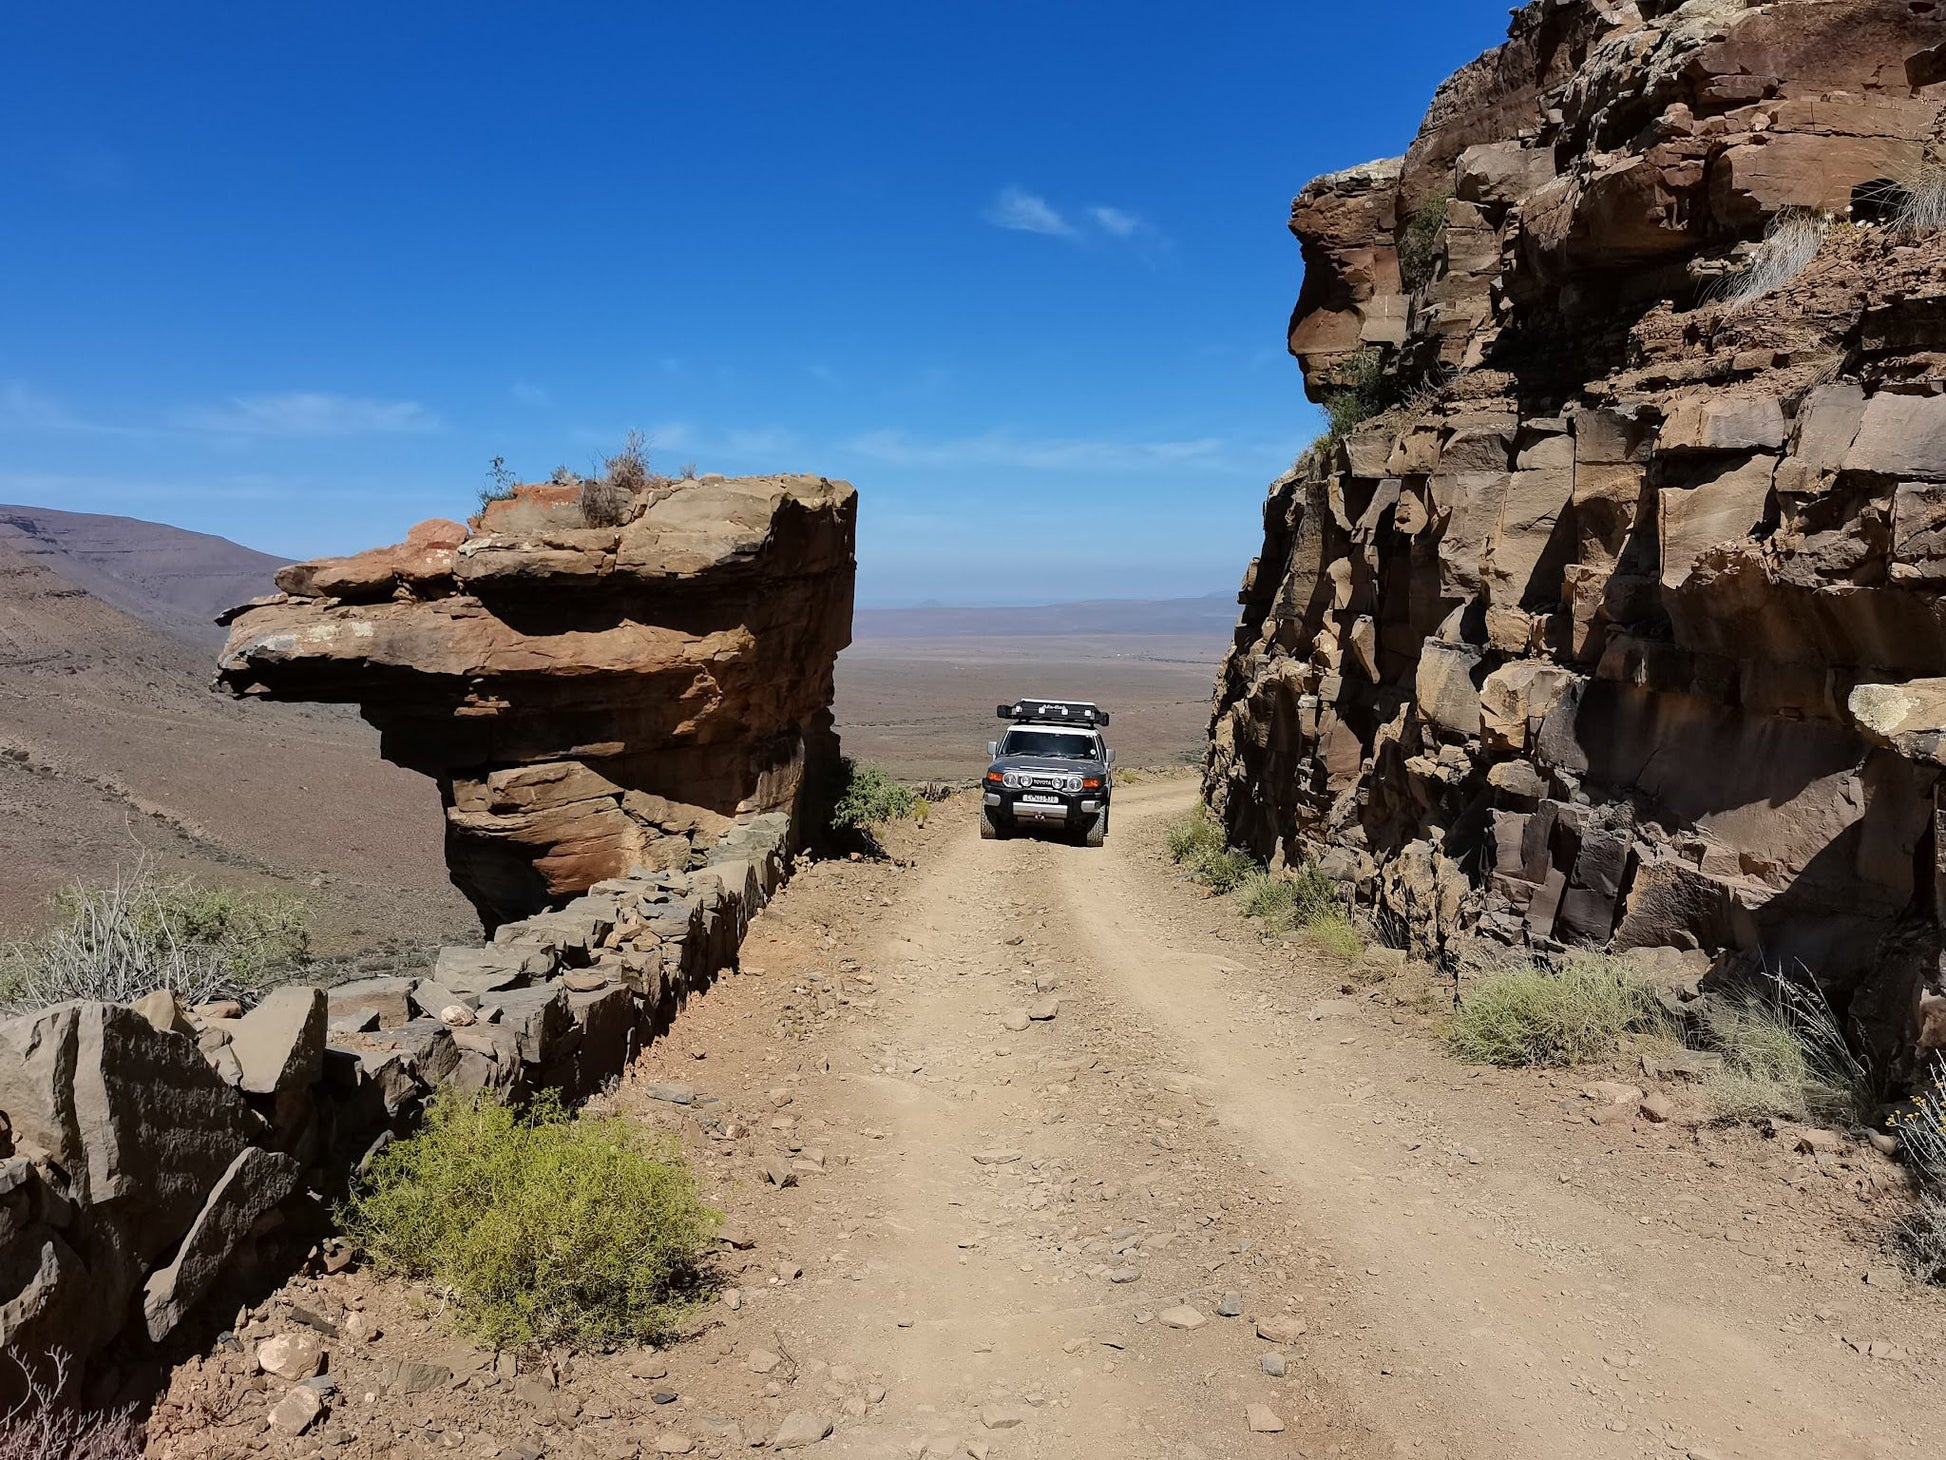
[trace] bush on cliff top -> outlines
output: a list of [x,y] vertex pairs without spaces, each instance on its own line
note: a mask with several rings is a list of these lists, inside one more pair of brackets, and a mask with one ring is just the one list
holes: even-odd
[[838,831],[864,831],[895,819],[910,819],[922,816],[924,803],[914,791],[893,779],[882,769],[847,758],[842,763],[843,789],[831,815],[831,826]]
[[309,950],[309,912],[297,897],[207,886],[190,878],[164,878],[142,862],[107,886],[73,886],[53,899],[54,923],[41,937],[0,948],[0,1009],[22,1013],[74,998],[126,1003],[164,986],[188,1003],[254,994],[298,974]]
[[673,1142],[621,1116],[571,1115],[552,1091],[538,1097],[523,1111],[446,1088],[430,1101],[422,1130],[379,1153],[366,1183],[339,1212],[346,1234],[382,1270],[429,1283],[449,1301],[461,1327],[478,1341],[501,1348],[582,1347],[663,1341],[701,1291],[700,1268],[720,1216],[703,1205],[693,1176]]

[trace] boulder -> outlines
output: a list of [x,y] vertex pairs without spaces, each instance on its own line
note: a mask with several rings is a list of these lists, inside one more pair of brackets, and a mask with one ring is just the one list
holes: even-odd
[[311,1088],[321,1079],[329,1013],[328,997],[322,989],[291,985],[272,990],[258,1005],[234,1024],[230,1046],[242,1071],[241,1088],[249,1094],[270,1095]]
[[288,1156],[253,1146],[239,1153],[209,1196],[170,1263],[150,1274],[143,1292],[143,1314],[151,1341],[161,1342],[210,1289],[261,1216],[296,1190],[298,1165]]
[[42,1155],[60,1166],[97,1222],[110,1224],[129,1252],[145,1260],[168,1248],[186,1231],[224,1171],[262,1127],[260,1121],[209,1066],[190,1039],[161,1031],[125,1005],[73,1001],[0,1023],[0,1110],[5,1110],[16,1152]]

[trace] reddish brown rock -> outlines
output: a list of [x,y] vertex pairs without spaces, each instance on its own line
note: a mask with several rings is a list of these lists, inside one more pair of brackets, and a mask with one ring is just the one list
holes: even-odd
[[652,486],[620,527],[587,527],[576,487],[526,486],[487,507],[470,533],[450,523],[425,523],[401,546],[284,570],[281,595],[235,612],[218,682],[234,694],[356,703],[381,732],[386,757],[437,778],[446,808],[449,867],[490,928],[637,868],[689,866],[739,819],[798,808],[822,790],[837,760],[830,714],[833,660],[850,636],[856,497],[850,486],[813,477],[713,478]]
[[1671,950],[1716,968],[1802,967],[1889,1058],[1909,1064],[1946,992],[1940,965],[1946,822],[1936,809],[1946,720],[1946,232],[1886,221],[1899,181],[1946,176],[1928,141],[1946,135],[1946,7],[1887,0],[1785,0],[1760,6],[1537,0],[1516,13],[1509,41],[1442,86],[1407,157],[1322,177],[1300,193],[1291,215],[1307,267],[1290,339],[1316,400],[1357,380],[1382,409],[1340,439],[1326,439],[1270,491],[1263,551],[1245,581],[1238,636],[1217,688],[1205,791],[1236,841],[1269,860],[1314,858],[1423,957],[1483,963],[1589,946]]

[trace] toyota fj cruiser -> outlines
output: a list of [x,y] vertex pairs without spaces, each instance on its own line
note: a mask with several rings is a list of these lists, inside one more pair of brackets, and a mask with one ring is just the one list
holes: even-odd
[[1107,834],[1115,752],[1105,747],[1099,730],[1109,724],[1109,715],[1091,703],[1022,699],[996,708],[999,717],[1013,722],[1002,740],[988,743],[991,763],[984,779],[980,835],[991,840],[1028,828],[1056,828],[1081,837],[1088,846],[1101,847]]

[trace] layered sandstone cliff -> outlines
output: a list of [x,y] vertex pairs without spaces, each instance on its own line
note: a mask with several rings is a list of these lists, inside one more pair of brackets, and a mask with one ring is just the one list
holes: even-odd
[[848,484],[789,476],[655,483],[617,513],[618,526],[590,526],[577,487],[530,486],[489,505],[471,528],[448,522],[423,523],[401,546],[283,569],[278,594],[235,611],[218,681],[235,694],[356,703],[381,733],[384,756],[437,779],[446,810],[448,868],[489,928],[553,905],[606,879],[700,867],[737,823],[778,812],[797,817],[826,789],[838,755],[830,712],[834,658],[850,639],[857,497]]
[[1292,207],[1307,272],[1290,335],[1311,395],[1358,425],[1322,443],[1270,490],[1263,552],[1244,581],[1242,622],[1217,688],[1206,790],[1235,840],[1275,860],[1316,856],[1399,941],[1459,966],[1590,945],[1628,951],[1683,978],[1753,966],[1806,969],[1895,1062],[1939,1041],[1942,738],[1946,729],[1946,269],[1941,132],[1946,95],[1946,5],[1895,0],[1538,1],[1515,13],[1510,41],[1446,82],[1406,156],[1314,181]]

